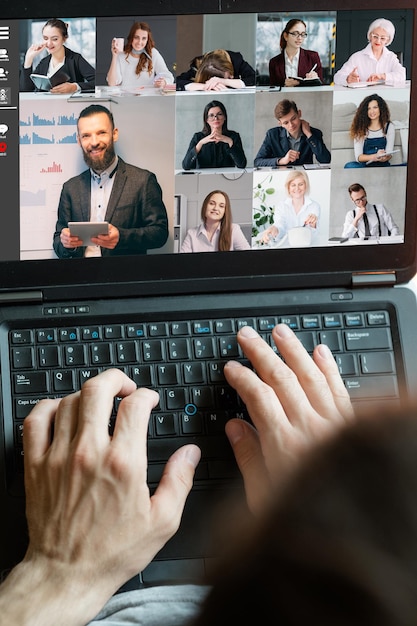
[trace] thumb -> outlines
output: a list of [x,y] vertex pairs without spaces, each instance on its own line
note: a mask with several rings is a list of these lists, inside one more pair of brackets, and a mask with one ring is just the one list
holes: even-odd
[[261,445],[257,431],[249,424],[239,419],[232,419],[227,422],[225,429],[227,436],[231,445],[239,468],[243,477],[248,506],[252,513],[257,514],[261,512],[270,497],[271,491],[271,486],[269,477],[262,452]]
[[157,489],[151,499],[155,524],[156,528],[159,522],[163,521],[162,527],[164,528],[165,542],[178,530],[187,497],[192,487],[195,470],[201,458],[201,451],[195,444],[189,444],[178,449],[172,454],[167,463]]

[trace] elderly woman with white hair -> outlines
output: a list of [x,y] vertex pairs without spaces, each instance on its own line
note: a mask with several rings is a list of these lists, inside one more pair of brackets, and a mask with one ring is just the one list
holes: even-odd
[[405,68],[401,65],[396,54],[386,48],[393,42],[395,34],[395,28],[392,22],[384,18],[378,18],[371,23],[368,30],[367,37],[369,43],[364,49],[354,53],[349,58],[337,72],[334,76],[334,84],[339,85],[346,86],[352,83],[363,82],[371,82],[380,81],[389,84],[396,84],[405,82],[406,76]]

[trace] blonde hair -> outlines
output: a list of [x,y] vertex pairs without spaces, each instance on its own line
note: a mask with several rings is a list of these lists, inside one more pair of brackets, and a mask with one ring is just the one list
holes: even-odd
[[224,78],[227,72],[231,77],[234,77],[234,68],[230,56],[226,50],[218,49],[207,53],[203,57],[195,77],[195,82],[200,83],[204,83],[212,77],[215,76]]

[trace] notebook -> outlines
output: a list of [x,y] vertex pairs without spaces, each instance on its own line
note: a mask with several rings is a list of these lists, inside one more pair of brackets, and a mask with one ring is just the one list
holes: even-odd
[[[248,419],[245,407],[226,384],[221,368],[228,358],[244,359],[234,338],[241,325],[252,324],[269,341],[270,330],[277,322],[289,323],[309,351],[321,340],[332,348],[347,388],[356,405],[401,404],[417,389],[416,301],[406,283],[416,274],[416,144],[408,139],[416,134],[417,99],[411,86],[417,75],[415,43],[416,9],[410,0],[398,6],[389,0],[370,0],[365,11],[335,0],[320,1],[318,11],[302,0],[294,13],[292,3],[243,0],[235,6],[183,0],[180,10],[172,3],[142,1],[133,16],[131,3],[83,2],[60,17],[68,27],[66,69],[94,67],[95,93],[83,88],[84,75],[75,75],[73,92],[60,95],[19,90],[19,72],[29,45],[43,40],[45,22],[57,12],[53,2],[16,1],[3,7],[0,23],[0,166],[2,186],[3,234],[0,255],[0,341],[2,398],[0,428],[0,570],[4,573],[23,556],[27,541],[24,514],[22,432],[25,416],[41,397],[62,397],[97,372],[112,365],[123,368],[138,384],[159,389],[161,401],[151,418],[149,484],[154,489],[167,455],[184,441],[197,441],[205,452],[179,533],[136,580],[136,585],[200,579],[217,553],[211,525],[232,493],[242,488],[223,431],[225,419],[236,416]],[[368,25],[381,16],[396,25],[395,39],[390,47],[406,69],[406,80],[357,90],[334,86],[333,75],[353,53],[366,48]],[[91,104],[104,106],[113,114],[118,133],[115,147],[119,162],[103,184],[90,175],[77,142],[77,119]],[[270,87],[269,61],[280,55],[279,36],[292,18],[307,35],[301,47],[316,51],[321,59],[321,87]],[[350,128],[357,112],[367,98],[388,105],[392,135],[376,133],[392,154],[388,165],[380,167],[344,167],[356,162]],[[254,168],[254,160],[270,129],[279,128],[274,109],[283,99],[295,102],[298,118],[304,120],[303,162],[278,167],[273,153],[268,164]],[[112,59],[111,42],[114,37],[127,37],[133,22],[149,23],[158,54],[151,57],[167,84],[155,87],[145,74],[139,81],[126,65],[125,53],[121,53],[115,85],[106,82]],[[216,49],[226,50],[239,82],[218,91],[167,88],[182,73],[193,86],[195,57]],[[94,245],[74,249],[61,246],[66,210],[84,192],[81,209],[67,221],[107,221],[118,226],[119,239],[114,249]],[[230,200],[233,226],[232,251],[215,251],[217,244],[201,226],[202,201],[215,191],[225,205]],[[207,119],[226,132],[225,115],[230,133],[212,144],[205,162],[195,149]],[[366,195],[369,233],[352,224],[363,201],[359,194]],[[130,223],[132,199],[147,182],[148,194]],[[191,149],[192,167],[185,169],[182,162]],[[28,71],[37,73],[38,57]],[[356,182],[360,189],[349,193],[348,188]],[[101,215],[103,205],[115,212]]]

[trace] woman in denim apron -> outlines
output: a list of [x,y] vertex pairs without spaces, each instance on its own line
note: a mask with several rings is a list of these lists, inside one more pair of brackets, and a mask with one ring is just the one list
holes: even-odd
[[390,120],[390,114],[389,109],[384,99],[377,94],[371,94],[364,99],[359,105],[351,125],[350,134],[354,141],[355,161],[349,162],[345,164],[345,168],[378,167],[389,166],[394,146],[395,133],[395,129]]

